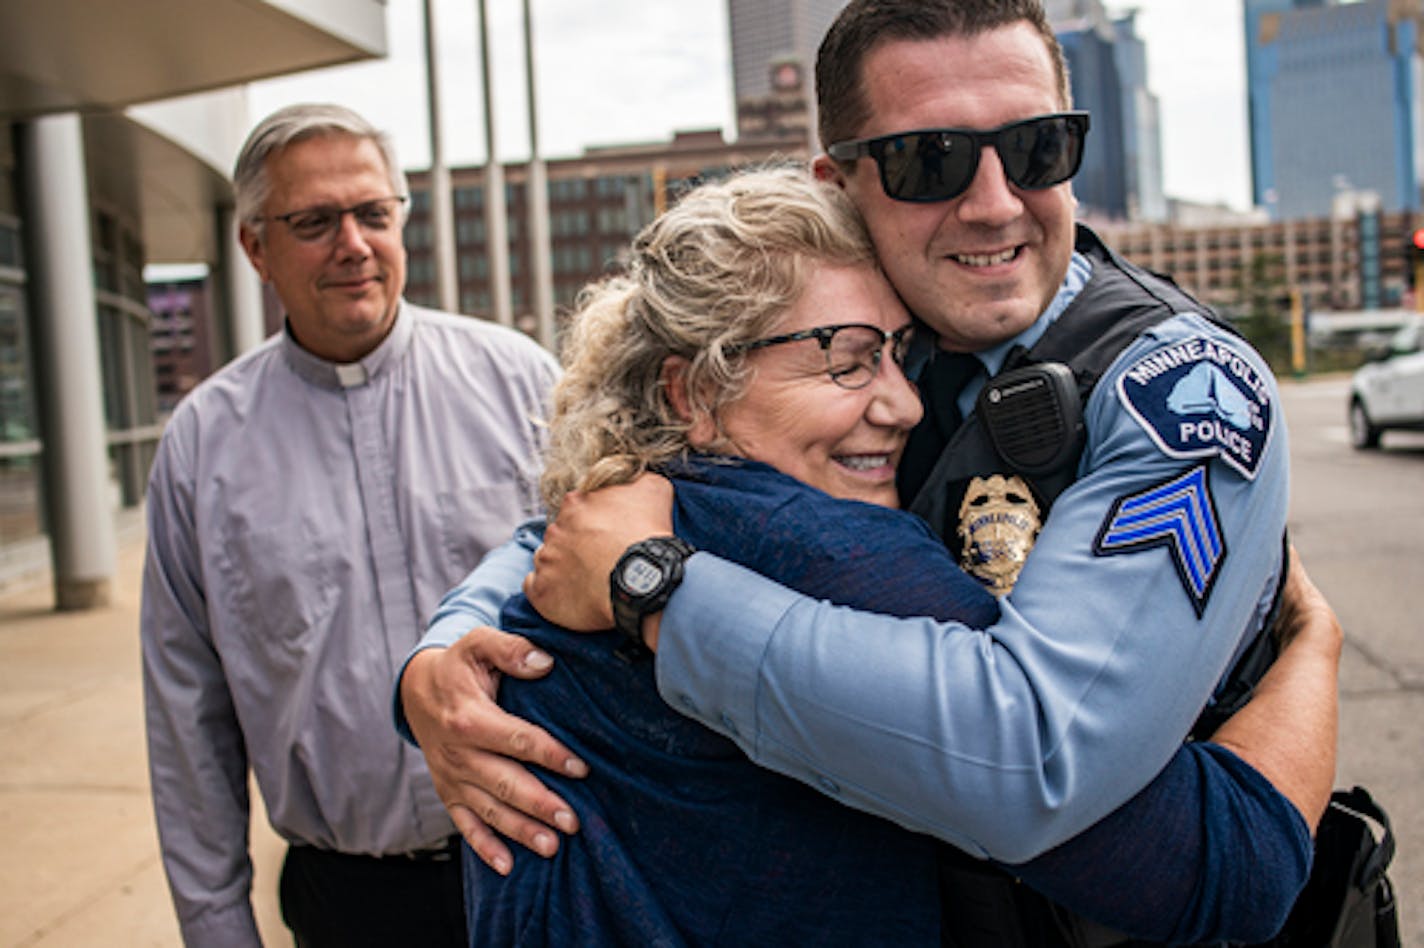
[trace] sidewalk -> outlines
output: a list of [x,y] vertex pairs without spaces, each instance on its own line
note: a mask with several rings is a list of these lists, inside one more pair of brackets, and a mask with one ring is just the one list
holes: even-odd
[[[90,946],[177,946],[181,944],[159,857],[148,787],[139,664],[138,619],[143,543],[142,528],[122,529],[113,604],[105,609],[73,613],[55,613],[47,568],[0,590],[0,847],[0,946],[86,948]],[[259,811],[254,819],[255,902],[263,938],[268,946],[292,944],[276,908],[275,885],[283,848]]]

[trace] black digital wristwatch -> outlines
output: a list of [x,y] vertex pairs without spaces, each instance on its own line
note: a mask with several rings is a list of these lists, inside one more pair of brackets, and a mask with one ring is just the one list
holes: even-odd
[[685,561],[695,552],[692,546],[676,536],[657,536],[634,543],[622,555],[610,576],[611,599],[616,629],[621,633],[623,641],[615,654],[631,663],[653,655],[642,636],[642,621],[645,616],[662,610],[682,579]]

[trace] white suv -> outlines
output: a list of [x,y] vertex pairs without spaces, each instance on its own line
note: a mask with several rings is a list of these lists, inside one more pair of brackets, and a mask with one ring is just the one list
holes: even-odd
[[1387,351],[1360,368],[1352,379],[1349,409],[1349,427],[1351,442],[1355,449],[1378,448],[1382,431],[1393,428],[1424,430],[1424,316],[1415,315],[1392,337]]

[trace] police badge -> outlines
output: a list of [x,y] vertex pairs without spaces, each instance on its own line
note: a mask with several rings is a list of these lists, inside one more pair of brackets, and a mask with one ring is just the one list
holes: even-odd
[[965,571],[979,580],[996,596],[1007,595],[1013,588],[1041,527],[1040,510],[1027,485],[1020,477],[995,474],[986,478],[976,476],[969,482],[960,508],[957,532],[962,544],[961,564]]

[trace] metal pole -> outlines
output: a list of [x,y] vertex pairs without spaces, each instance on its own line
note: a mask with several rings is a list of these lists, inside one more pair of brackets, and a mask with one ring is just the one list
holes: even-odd
[[530,147],[529,172],[526,185],[529,217],[529,238],[534,311],[536,319],[536,333],[538,341],[552,352],[555,348],[555,331],[547,177],[547,170],[539,150],[536,88],[530,0],[523,0],[523,9],[528,117]]
[[1297,286],[1291,286],[1290,291],[1290,309],[1292,368],[1293,374],[1297,377],[1304,376],[1307,370],[1307,362],[1308,354],[1306,345],[1305,318],[1302,290]]
[[429,182],[432,234],[432,250],[439,307],[451,313],[459,309],[458,287],[450,174],[443,155],[442,116],[438,86],[438,70],[434,15],[434,0],[424,0],[426,69],[431,163]]
[[507,213],[503,170],[497,155],[486,7],[486,0],[478,0],[479,34],[487,148],[485,183],[485,208],[491,308],[496,322],[508,326],[513,325],[509,278],[509,260],[507,234]]

